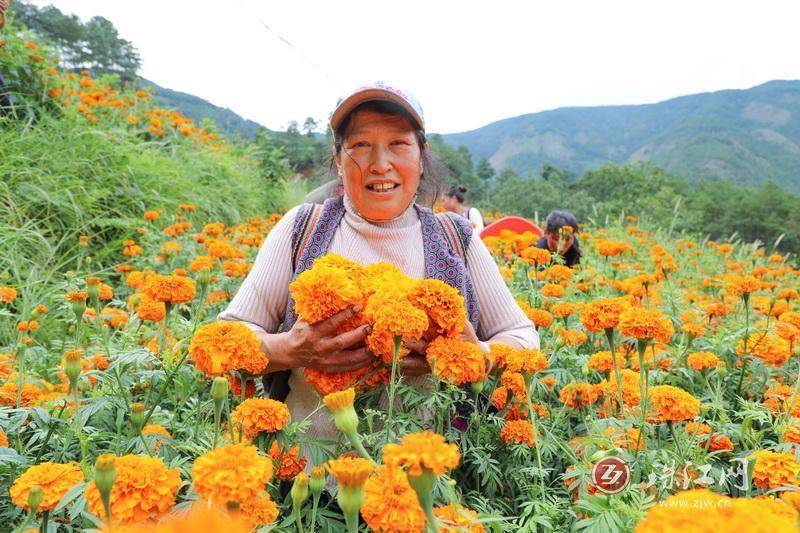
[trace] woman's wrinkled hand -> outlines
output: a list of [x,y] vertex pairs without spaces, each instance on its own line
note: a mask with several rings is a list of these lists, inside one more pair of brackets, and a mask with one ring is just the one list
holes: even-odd
[[287,334],[283,343],[283,357],[289,367],[303,367],[328,372],[344,372],[357,370],[366,366],[375,361],[374,356],[364,347],[364,341],[371,330],[369,325],[363,325],[353,330],[338,335],[334,332],[347,321],[358,313],[358,309],[354,306],[341,311],[329,318],[313,324],[298,320]]

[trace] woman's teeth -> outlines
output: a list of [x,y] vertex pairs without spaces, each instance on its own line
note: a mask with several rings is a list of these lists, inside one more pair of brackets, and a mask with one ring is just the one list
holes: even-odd
[[393,183],[378,183],[374,184],[371,184],[367,186],[368,189],[377,192],[384,192],[392,190],[398,186],[397,184]]

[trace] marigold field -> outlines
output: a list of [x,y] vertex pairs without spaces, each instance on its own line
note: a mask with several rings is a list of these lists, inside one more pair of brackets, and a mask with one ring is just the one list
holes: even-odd
[[[479,346],[460,339],[468,318],[459,292],[439,281],[410,279],[390,264],[358,265],[336,255],[325,256],[289,286],[299,317],[313,323],[356,304],[360,310],[342,329],[371,325],[366,343],[376,360],[363,371],[340,374],[307,371],[306,377],[319,392],[319,410],[330,416],[338,431],[338,441],[315,441],[309,419],[293,419],[285,403],[265,397],[260,375],[269,362],[253,332],[241,323],[215,321],[247,274],[264,239],[282,215],[275,213],[224,221],[188,201],[139,206],[133,228],[67,224],[56,233],[66,244],[55,265],[36,270],[7,256],[0,279],[0,529],[62,531],[467,531],[797,531],[800,505],[800,357],[800,271],[795,260],[761,244],[681,234],[624,216],[575,228],[584,252],[581,268],[567,268],[548,252],[533,248],[534,235],[505,234],[485,240],[517,302],[538,328],[541,347],[530,351],[493,346],[488,369]],[[16,72],[42,83],[35,109],[52,108],[87,130],[116,140],[138,138],[156,153],[196,151],[222,165],[253,165],[210,132],[150,103],[150,95],[99,84],[92,78],[58,73],[32,41],[16,38],[3,45],[15,49]],[[427,357],[433,372],[428,386],[413,387],[397,373],[397,361],[408,353],[405,342],[428,340]],[[629,484],[618,493],[600,489],[591,477],[594,464],[613,456],[629,465]],[[41,243],[53,236],[41,229]]]

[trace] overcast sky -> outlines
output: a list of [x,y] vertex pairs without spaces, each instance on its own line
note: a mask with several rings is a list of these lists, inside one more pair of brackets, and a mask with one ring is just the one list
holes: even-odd
[[284,129],[291,119],[301,123],[307,115],[326,121],[339,94],[371,80],[385,79],[414,93],[423,105],[429,131],[445,133],[470,130],[503,118],[565,106],[649,103],[691,93],[754,86],[773,79],[800,79],[800,1],[673,0],[660,2],[636,0],[541,1],[416,1],[374,2],[343,0],[308,1],[204,0],[34,0],[38,6],[50,4],[84,19],[100,14],[113,22],[123,37],[133,42],[142,56],[141,75],[165,87],[197,95],[274,129]]

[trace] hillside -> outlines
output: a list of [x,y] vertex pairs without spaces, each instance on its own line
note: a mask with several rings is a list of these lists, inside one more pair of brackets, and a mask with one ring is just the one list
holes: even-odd
[[562,108],[505,119],[472,131],[442,136],[450,146],[464,145],[477,157],[487,157],[496,169],[511,167],[523,174],[538,173],[543,163],[550,163],[577,173],[611,162],[619,163],[649,160],[668,171],[694,180],[698,178],[725,179],[740,185],[757,186],[770,178],[787,190],[800,192],[800,82],[778,80],[744,90],[728,90],[684,96],[653,104],[637,105]]
[[151,81],[141,78],[140,83],[154,88],[157,93],[156,99],[162,106],[179,110],[182,114],[198,123],[205,118],[212,119],[218,128],[229,135],[239,135],[248,139],[254,139],[257,131],[264,127],[256,122],[242,117],[233,111],[213,104],[202,98],[186,93],[162,87]]

